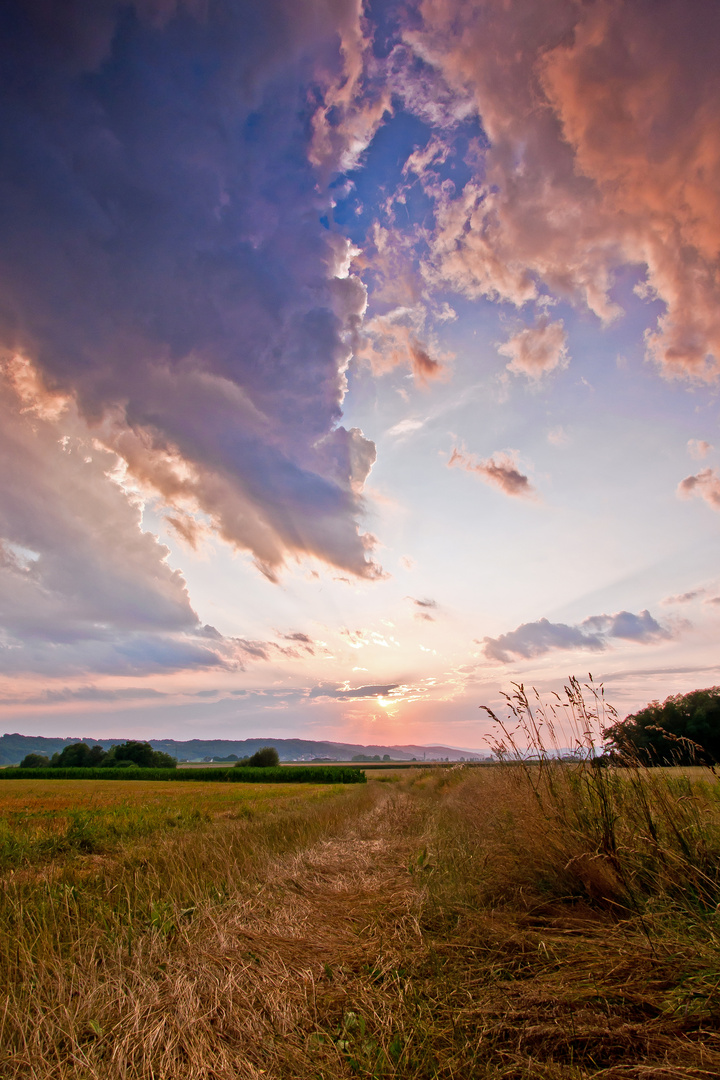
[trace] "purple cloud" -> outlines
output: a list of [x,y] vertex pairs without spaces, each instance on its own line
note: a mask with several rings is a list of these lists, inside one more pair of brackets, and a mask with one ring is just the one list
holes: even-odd
[[328,698],[338,700],[353,700],[369,697],[388,696],[392,690],[396,689],[401,684],[385,684],[361,686],[356,688],[342,687],[336,687],[325,684],[313,688],[309,694],[309,698]]
[[[306,92],[311,82],[321,97],[317,116],[342,108],[337,89],[365,46],[356,2],[273,0],[259,7],[220,0],[209,8],[149,3],[51,6],[20,2],[0,13],[0,123],[6,143],[0,167],[0,346],[30,358],[50,386],[74,397],[100,442],[120,455],[140,482],[154,488],[175,511],[173,523],[193,543],[187,516],[201,510],[224,539],[253,553],[262,571],[274,579],[288,555],[311,555],[360,576],[373,577],[372,538],[360,532],[361,488],[375,458],[374,446],[357,430],[340,426],[350,341],[366,305],[363,283],[349,272],[349,244],[322,221],[332,204],[322,178],[344,154],[342,131],[322,153],[322,171],[311,164],[313,105]],[[350,102],[342,116],[363,119]]]
[[558,650],[582,649],[597,652],[603,651],[609,647],[610,639],[617,638],[648,644],[668,639],[672,636],[669,630],[658,623],[646,609],[637,614],[622,611],[612,615],[591,616],[578,625],[552,623],[545,618],[531,623],[521,624],[517,629],[495,638],[487,637],[483,638],[483,650],[487,658],[507,663],[517,658],[530,659]]

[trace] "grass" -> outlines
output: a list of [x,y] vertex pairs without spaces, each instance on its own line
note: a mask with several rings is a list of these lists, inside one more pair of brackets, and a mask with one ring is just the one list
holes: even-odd
[[296,787],[285,785],[246,786],[208,783],[201,788],[148,781],[140,785],[103,780],[66,780],[62,781],[33,779],[0,788],[0,869],[41,863],[70,854],[99,854],[112,851],[122,841],[139,841],[157,834],[191,830],[222,819],[248,822],[282,813],[306,811],[328,798],[336,797],[333,788],[313,786],[299,794]]
[[[0,912],[0,970],[8,995],[0,1010],[0,1075],[39,1080],[201,1080],[376,1077],[583,1080],[675,1080],[720,1076],[720,806],[716,778],[706,770],[597,769],[588,761],[519,763],[510,752],[500,767],[389,771],[362,786],[249,788],[242,786],[27,781],[3,787],[0,809],[17,833],[54,840],[66,834],[76,812],[94,823],[93,850],[67,844],[30,851],[4,864]],[[516,697],[514,723],[529,721]]]

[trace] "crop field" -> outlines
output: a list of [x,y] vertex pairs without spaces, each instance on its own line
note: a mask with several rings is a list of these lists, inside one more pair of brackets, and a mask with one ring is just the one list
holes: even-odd
[[720,1075],[720,784],[709,770],[597,769],[584,762],[374,772],[365,785],[246,785],[22,780],[0,787],[3,851],[0,879],[0,1076],[9,1080],[343,1080],[355,1077],[539,1080],[699,1080]]
[[194,828],[220,818],[249,820],[308,807],[334,793],[334,788],[312,784],[299,795],[297,787],[281,784],[249,786],[210,782],[201,786],[155,782],[119,782],[112,780],[68,780],[26,779],[0,785],[0,869],[75,852],[99,852],[116,845],[119,841],[146,838],[160,831]]

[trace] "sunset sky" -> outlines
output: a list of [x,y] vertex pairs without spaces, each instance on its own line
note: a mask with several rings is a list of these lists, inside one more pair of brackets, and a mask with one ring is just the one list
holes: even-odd
[[720,5],[714,0],[431,0],[364,4],[351,0],[17,0],[0,12],[0,453],[0,715],[3,730],[31,734],[162,737],[296,736],[368,743],[437,743],[482,749],[489,726],[480,708],[516,682],[559,691],[569,675],[593,675],[622,715],[649,700],[720,682],[720,65]]

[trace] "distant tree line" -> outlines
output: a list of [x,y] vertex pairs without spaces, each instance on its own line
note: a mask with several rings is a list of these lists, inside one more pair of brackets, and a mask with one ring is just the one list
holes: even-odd
[[605,730],[608,759],[618,761],[638,760],[647,765],[669,765],[714,764],[720,762],[720,685],[683,694],[670,696],[662,703],[656,700]]
[[89,746],[83,742],[73,743],[65,747],[61,752],[53,754],[49,760],[44,754],[28,753],[20,764],[20,768],[93,768],[97,767],[120,768],[134,767],[149,768],[176,768],[178,762],[171,755],[153,749],[150,743],[131,740],[114,746],[106,752],[101,745]]
[[385,754],[381,757],[377,754],[373,756],[361,753],[352,756],[351,761],[354,762],[390,762],[391,758],[389,754]]

